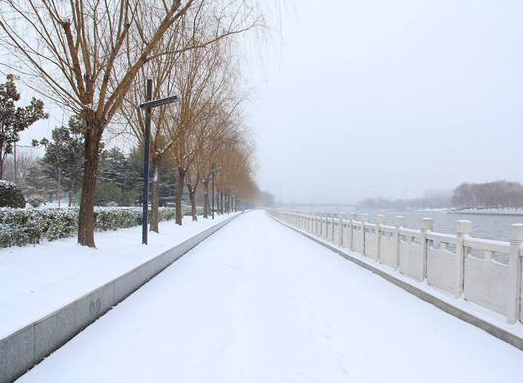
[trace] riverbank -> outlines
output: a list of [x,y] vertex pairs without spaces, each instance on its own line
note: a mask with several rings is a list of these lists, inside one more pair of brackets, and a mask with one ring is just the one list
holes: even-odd
[[454,214],[480,215],[501,216],[514,216],[519,217],[519,216],[523,217],[523,210],[517,209],[448,209],[445,213]]

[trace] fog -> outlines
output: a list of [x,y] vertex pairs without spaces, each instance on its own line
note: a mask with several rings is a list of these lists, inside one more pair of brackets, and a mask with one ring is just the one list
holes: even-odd
[[[416,198],[424,195],[426,191],[449,191],[462,182],[484,182],[502,179],[523,182],[523,23],[523,1],[433,0],[348,0],[292,0],[283,2],[280,18],[271,18],[272,39],[266,48],[254,49],[246,72],[248,85],[252,90],[246,112],[247,122],[254,132],[259,167],[258,180],[261,188],[274,194],[279,201],[299,203],[354,203],[366,198]],[[31,139],[49,135],[52,128],[68,120],[67,114],[59,107],[46,102],[50,117],[22,134],[21,146],[30,145]],[[33,92],[21,85],[23,102],[28,102]],[[107,145],[112,146],[112,138],[106,137]]]
[[367,197],[411,198],[423,195],[426,190],[449,190],[463,182],[480,182],[501,179],[523,181],[522,165],[523,37],[523,3],[519,1],[498,1],[456,0],[434,1],[408,0],[324,1],[300,0],[283,10],[277,45],[261,64],[252,66],[249,80],[256,89],[248,111],[249,122],[256,134],[260,186],[285,202],[351,203]]

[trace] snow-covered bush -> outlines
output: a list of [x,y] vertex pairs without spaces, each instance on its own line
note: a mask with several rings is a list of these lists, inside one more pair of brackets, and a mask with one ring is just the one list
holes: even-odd
[[15,184],[4,180],[0,180],[0,207],[24,208],[26,203],[22,192],[20,188]]
[[[53,240],[73,236],[77,232],[79,208],[60,208],[26,209],[0,208],[0,247],[19,246],[27,244],[36,244],[43,240]],[[95,208],[95,231],[105,231],[136,226],[142,224],[142,208],[130,207],[126,208]],[[159,217],[160,221],[175,219],[175,208],[159,208]]]

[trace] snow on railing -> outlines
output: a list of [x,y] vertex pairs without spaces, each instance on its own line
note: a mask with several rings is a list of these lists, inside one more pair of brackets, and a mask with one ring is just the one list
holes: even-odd
[[369,223],[369,215],[361,214],[359,221],[356,214],[314,213],[291,211],[277,209],[268,211],[269,215],[294,227],[341,247],[361,254],[379,263],[386,265],[404,275],[449,293],[457,299],[464,299],[506,316],[509,323],[523,322],[523,297],[522,262],[523,224],[515,224],[511,225],[510,242],[488,240],[471,237],[472,223],[467,220],[457,221],[457,232],[453,235],[433,232],[434,220],[430,218],[423,218],[419,230],[405,228],[405,217],[397,216],[394,226],[385,225],[385,215],[378,215],[376,223]]

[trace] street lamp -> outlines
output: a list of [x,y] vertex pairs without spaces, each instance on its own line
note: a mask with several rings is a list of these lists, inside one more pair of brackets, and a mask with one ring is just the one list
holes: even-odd
[[158,107],[172,103],[178,100],[177,96],[172,96],[156,100],[152,100],[152,80],[147,78],[146,85],[146,102],[140,105],[140,109],[145,110],[145,124],[144,147],[144,173],[143,196],[143,209],[142,232],[142,244],[148,245],[148,232],[147,228],[148,224],[149,176],[150,143],[151,119],[151,113],[152,109]]
[[214,221],[215,201],[215,179],[216,175],[222,167],[218,166],[214,163],[211,170],[210,169],[210,173],[212,181],[212,218]]

